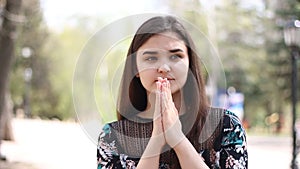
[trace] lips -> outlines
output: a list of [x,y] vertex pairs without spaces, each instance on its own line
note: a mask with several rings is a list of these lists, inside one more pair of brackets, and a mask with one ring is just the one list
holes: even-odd
[[172,78],[168,79],[166,79],[170,82],[176,80]]
[[[163,79],[167,78],[168,81],[176,80],[174,78],[168,77],[162,77]],[[156,83],[158,81],[158,77],[155,81]]]

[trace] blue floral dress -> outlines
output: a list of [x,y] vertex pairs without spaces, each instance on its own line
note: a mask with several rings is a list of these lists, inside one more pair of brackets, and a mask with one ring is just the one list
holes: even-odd
[[[104,126],[99,136],[97,151],[97,157],[98,169],[135,169],[151,135],[152,129],[152,122],[140,123],[128,120],[120,120],[120,121],[109,123]],[[235,114],[227,110],[223,110],[222,119],[219,126],[216,130],[219,130],[215,136],[210,138],[210,140],[204,144],[197,144],[198,139],[194,139],[190,140],[206,164],[212,169],[246,169],[248,165],[248,157],[246,139],[246,134],[240,121]],[[166,146],[160,157],[159,169],[165,169],[172,168],[179,169],[181,168],[175,152],[170,147]]]

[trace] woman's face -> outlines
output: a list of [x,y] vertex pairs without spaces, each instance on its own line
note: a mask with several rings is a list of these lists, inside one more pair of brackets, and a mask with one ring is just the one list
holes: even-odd
[[186,45],[182,40],[178,38],[176,34],[171,32],[167,32],[159,34],[153,36],[149,39],[138,49],[137,54],[136,60],[138,72],[137,76],[139,77],[145,89],[149,92],[155,92],[156,88],[156,82],[159,77],[166,78],[170,81],[171,87],[171,91],[173,94],[181,89],[185,83],[187,78],[189,66],[189,59]]

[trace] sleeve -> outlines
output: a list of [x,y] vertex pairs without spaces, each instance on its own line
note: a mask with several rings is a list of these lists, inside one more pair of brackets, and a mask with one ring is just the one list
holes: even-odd
[[102,128],[102,132],[101,130],[98,140],[97,151],[97,161],[98,169],[100,169],[113,168],[115,159],[115,157],[117,154],[118,153],[115,145],[115,141],[111,136],[112,133],[111,132],[110,126],[107,124]]
[[248,167],[248,156],[246,138],[246,134],[244,129],[238,117],[233,113],[229,111],[226,111],[224,116],[222,136],[221,142],[220,159],[220,167],[223,169],[247,169]]
[[112,168],[116,169],[120,169],[124,168],[133,169],[135,168],[136,162],[130,159],[127,155],[118,153],[118,149],[116,144],[116,140],[109,124],[106,124],[102,129],[99,136],[98,140],[97,151],[97,169],[112,169]]

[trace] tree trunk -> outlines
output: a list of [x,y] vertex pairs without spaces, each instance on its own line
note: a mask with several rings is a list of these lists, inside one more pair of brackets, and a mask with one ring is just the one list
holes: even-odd
[[[22,0],[7,0],[3,12],[3,18],[2,27],[0,31],[0,122],[3,123],[2,122],[1,118],[6,117],[10,117],[2,114],[5,113],[11,113],[6,110],[5,112],[5,109],[7,101],[5,96],[8,91],[9,93],[9,76],[11,65],[14,59],[14,46],[15,40],[17,37],[17,24],[19,24],[20,18],[19,13],[21,8],[21,4]],[[0,129],[0,142],[1,141],[4,133],[2,132],[1,131],[5,131],[2,129]],[[6,126],[1,123],[0,128],[1,127]]]
[[7,91],[5,95],[5,103],[3,113],[1,114],[0,129],[1,130],[0,133],[2,133],[2,140],[6,140],[13,141],[14,139],[12,126],[11,121],[13,109],[13,104],[10,95],[11,94]]

